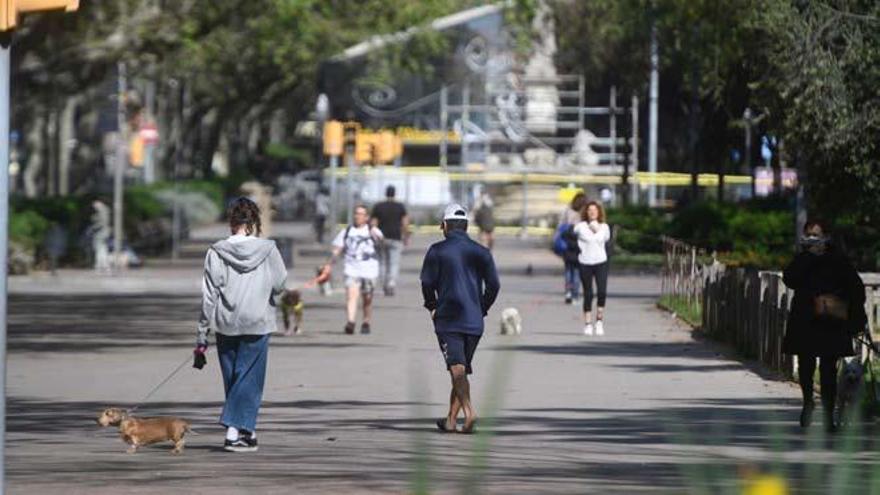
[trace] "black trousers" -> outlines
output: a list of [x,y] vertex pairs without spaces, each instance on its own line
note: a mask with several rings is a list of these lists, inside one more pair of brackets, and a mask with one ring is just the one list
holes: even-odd
[[584,293],[583,306],[584,312],[591,311],[593,298],[593,280],[595,278],[597,298],[597,306],[604,307],[606,302],[608,270],[608,261],[594,265],[590,265],[580,264],[580,277]]
[[[838,357],[820,357],[819,362],[822,403],[827,415],[834,410],[837,393],[837,370]],[[801,386],[804,402],[812,402],[813,398],[814,383],[814,377],[817,357],[809,355],[798,355],[799,371],[799,381]]]

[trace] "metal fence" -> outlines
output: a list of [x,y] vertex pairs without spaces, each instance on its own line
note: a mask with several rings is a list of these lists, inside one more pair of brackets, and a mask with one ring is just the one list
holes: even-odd
[[[350,207],[358,203],[370,204],[383,199],[386,186],[395,185],[398,197],[412,212],[436,212],[451,201],[459,202],[468,207],[472,207],[482,190],[489,191],[494,199],[496,219],[499,225],[525,227],[554,227],[564,206],[559,190],[571,186],[584,189],[590,198],[602,199],[606,206],[619,206],[623,204],[626,190],[619,175],[576,173],[569,171],[560,171],[556,173],[520,171],[468,171],[430,167],[356,167],[325,170],[322,180],[325,184],[335,184],[330,189],[337,220],[345,218]],[[646,204],[648,184],[659,185],[664,193],[661,197],[673,197],[674,191],[688,189],[691,177],[687,174],[662,173],[654,174],[639,172],[631,175],[628,200],[632,204]],[[749,177],[729,176],[724,181],[731,194],[738,188],[748,188]],[[717,187],[719,178],[711,173],[699,176],[699,187],[710,189]]]
[[[782,353],[782,345],[793,292],[784,285],[781,272],[728,267],[700,249],[675,239],[664,238],[665,259],[662,274],[662,295],[690,304],[697,304],[701,311],[701,328],[705,334],[716,340],[730,344],[744,357],[758,360],[765,365],[790,377],[794,374],[796,364],[794,358]],[[866,289],[866,309],[872,335],[880,334],[880,274],[861,273]]]

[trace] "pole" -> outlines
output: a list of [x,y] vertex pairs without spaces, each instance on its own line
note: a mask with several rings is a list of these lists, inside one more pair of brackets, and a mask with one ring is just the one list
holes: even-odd
[[117,63],[118,71],[118,81],[117,112],[118,136],[117,161],[114,176],[114,188],[113,211],[114,215],[113,242],[114,264],[118,266],[121,262],[123,219],[123,175],[127,166],[127,158],[126,154],[128,133],[126,132],[127,124],[125,105],[125,97],[127,89],[126,67],[123,60]]
[[577,133],[584,129],[584,117],[583,108],[585,105],[585,79],[582,73],[578,78],[578,126]]
[[172,215],[172,260],[176,261],[179,257],[180,239],[180,230],[181,218],[179,204],[179,166],[183,155],[184,111],[184,88],[183,81],[177,81],[178,97],[178,131],[176,137],[176,143],[174,155],[173,172],[174,189]]
[[651,26],[650,67],[649,112],[649,138],[648,161],[648,168],[652,178],[649,188],[649,206],[654,208],[657,204],[656,178],[657,168],[658,138],[658,108],[659,86],[659,49],[658,44],[656,23]]
[[631,204],[637,204],[637,188],[633,186],[632,182],[630,179],[630,173],[635,174],[638,172],[639,162],[638,158],[639,142],[639,121],[638,117],[639,105],[639,97],[633,94],[631,102],[632,137],[631,154],[631,170],[624,169],[624,191],[625,197],[624,201],[627,201],[626,194],[630,195]]
[[527,233],[528,219],[528,197],[529,177],[527,172],[523,173],[522,186],[522,207],[521,230],[521,236],[525,237]]
[[[156,181],[155,166],[156,141],[152,139],[149,143],[145,145],[144,154],[143,177],[145,184],[152,184]],[[155,104],[156,83],[151,80],[146,83],[145,107],[150,125],[154,125],[156,121],[154,117],[156,113],[154,110]]]
[[750,108],[747,107],[744,111],[743,117],[745,124],[745,165],[751,176],[751,196],[753,199],[756,195],[756,182],[755,171],[752,165],[752,141],[751,128],[753,115]]
[[347,176],[346,180],[347,184],[347,225],[351,225],[353,220],[354,196],[354,172],[355,168],[354,163],[355,162],[354,153],[350,153],[346,156],[347,162]]
[[610,147],[611,163],[612,167],[618,165],[617,154],[617,145],[616,141],[617,137],[616,100],[616,87],[612,85],[610,92],[610,133],[611,143]]
[[808,200],[805,188],[807,176],[806,168],[803,163],[799,154],[794,156],[795,163],[794,166],[797,173],[797,181],[795,197],[795,235],[794,237],[796,245],[803,232],[803,228],[807,221],[808,207],[807,200]]
[[339,162],[339,156],[335,155],[330,155],[329,160],[331,177],[330,180],[330,221],[329,221],[331,236],[335,231],[338,220],[338,209],[337,202],[338,200],[337,173]]
[[445,85],[441,87],[440,98],[440,126],[441,130],[439,155],[440,166],[444,171],[448,165],[448,89]]
[[6,357],[7,323],[7,268],[8,232],[8,209],[9,131],[10,77],[10,50],[7,39],[3,39],[0,48],[0,166],[4,169],[0,173],[0,197],[3,201],[0,205],[0,266],[3,270],[0,274],[0,362],[0,408],[0,493],[4,492],[5,482],[6,397]]
[[462,103],[463,109],[461,123],[462,121],[460,164],[462,168],[465,168],[468,162],[468,140],[467,140],[469,116],[470,92],[469,83],[465,83],[462,89]]

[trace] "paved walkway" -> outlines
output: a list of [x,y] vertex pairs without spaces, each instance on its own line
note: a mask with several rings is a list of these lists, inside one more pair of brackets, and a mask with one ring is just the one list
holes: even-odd
[[[98,429],[92,420],[101,408],[133,404],[191,353],[199,302],[200,260],[194,257],[112,277],[65,271],[57,278],[43,275],[11,280],[9,354],[8,474],[11,493],[117,494],[136,493],[405,493],[424,489],[433,493],[642,493],[679,493],[703,472],[736,472],[737,466],[774,459],[773,438],[796,448],[805,441],[794,426],[798,393],[791,384],[764,379],[706,342],[695,341],[688,331],[654,306],[660,283],[654,276],[611,275],[606,337],[582,337],[578,309],[561,304],[558,262],[541,247],[513,239],[503,239],[496,253],[504,287],[475,361],[474,394],[486,434],[472,436],[435,434],[433,420],[444,413],[449,383],[425,311],[421,309],[417,275],[425,245],[434,239],[423,237],[405,255],[402,286],[396,298],[379,297],[373,336],[345,336],[342,295],[325,298],[307,291],[305,336],[273,338],[264,407],[259,425],[260,453],[234,456],[221,451],[222,431],[215,423],[222,402],[222,386],[214,353],[201,373],[188,367],[140,409],[143,415],[178,415],[192,420],[200,434],[190,436],[184,456],[172,456],[165,445],[128,456],[113,431]],[[515,306],[523,313],[524,334],[516,338],[498,335],[500,309]],[[290,285],[302,283],[320,261],[314,249],[305,249],[290,277]],[[796,462],[798,453],[793,449],[785,459]]]

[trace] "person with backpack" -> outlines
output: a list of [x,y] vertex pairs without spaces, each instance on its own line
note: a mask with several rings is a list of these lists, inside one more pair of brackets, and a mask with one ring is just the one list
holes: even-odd
[[343,331],[347,334],[354,334],[355,332],[359,299],[363,298],[363,317],[360,329],[361,334],[371,334],[372,306],[375,284],[379,274],[378,254],[385,237],[380,229],[369,224],[369,212],[365,205],[357,205],[353,212],[353,224],[340,231],[332,243],[333,251],[328,264],[332,264],[339,256],[344,256],[344,274],[345,278],[347,321]]
[[586,201],[586,195],[582,192],[578,192],[572,199],[568,206],[563,210],[554,238],[554,252],[562,258],[564,263],[565,304],[573,304],[575,300],[579,299],[580,273],[578,258],[580,251],[577,240],[573,230],[575,225],[581,221],[581,211]]
[[253,452],[257,450],[255,427],[262,398],[267,366],[269,335],[276,330],[276,297],[284,291],[287,274],[286,267],[274,241],[259,238],[261,231],[260,209],[251,199],[241,197],[232,202],[226,211],[232,236],[212,244],[206,255],[202,289],[203,298],[194,353],[194,367],[200,369],[205,366],[209,332],[215,332],[219,363],[224,381],[225,401],[219,423],[227,428],[224,450],[235,452]]

